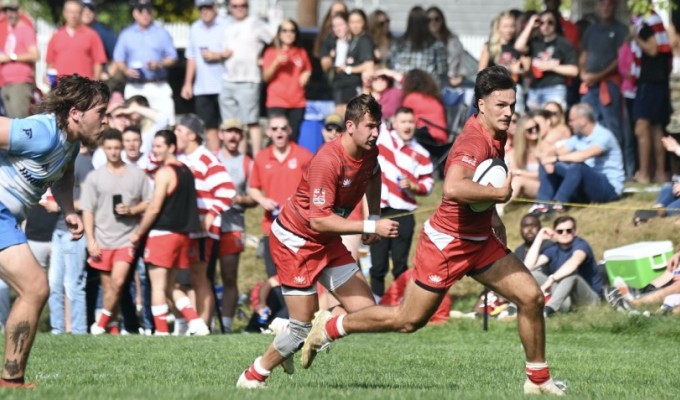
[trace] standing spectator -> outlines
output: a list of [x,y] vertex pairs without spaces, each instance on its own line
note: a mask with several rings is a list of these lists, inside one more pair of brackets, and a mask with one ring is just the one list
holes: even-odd
[[36,41],[36,34],[32,26],[20,18],[18,1],[3,1],[2,9],[7,19],[5,41],[0,43],[2,47],[0,54],[0,81],[2,85],[2,100],[8,117],[17,118],[23,118],[28,116],[35,83],[35,64],[39,57]]
[[[131,3],[132,9],[131,13],[135,22],[123,30],[120,34],[114,50],[114,60],[125,74],[127,81],[124,94],[125,100],[137,95],[145,96],[148,101],[150,107],[165,116],[170,123],[174,123],[175,117],[175,108],[172,90],[168,82],[168,68],[174,65],[177,59],[177,53],[169,33],[166,29],[153,21],[153,7],[150,0],[135,0]],[[150,149],[150,145],[143,144]]]
[[232,199],[232,207],[222,213],[221,229],[218,252],[223,289],[221,312],[222,327],[225,332],[231,332],[232,323],[236,311],[239,293],[237,284],[240,253],[244,251],[245,220],[244,215],[245,208],[253,207],[257,204],[247,193],[248,179],[252,171],[253,160],[247,155],[239,152],[239,145],[243,138],[243,126],[239,121],[233,119],[222,122],[219,134],[222,145],[216,156],[228,172],[236,189],[236,193]]
[[249,16],[249,5],[248,0],[230,0],[229,5],[230,12],[235,21],[224,30],[223,49],[221,55],[224,60],[225,71],[219,98],[222,119],[235,118],[248,125],[252,154],[256,157],[263,145],[261,128],[259,124],[260,106],[260,84],[262,79],[258,59],[263,47],[271,42],[274,36],[269,27],[265,22],[254,16]]
[[55,68],[58,76],[77,74],[92,79],[99,79],[102,71],[102,65],[108,62],[102,41],[96,32],[82,23],[82,14],[83,6],[79,0],[68,0],[64,3],[63,16],[66,24],[55,32],[49,42],[45,59],[48,68]]
[[262,69],[263,81],[267,83],[266,107],[268,116],[277,115],[284,115],[288,118],[292,131],[291,140],[297,142],[300,126],[304,117],[306,104],[305,89],[311,75],[312,67],[305,49],[299,45],[299,27],[292,19],[286,19],[280,24],[272,46],[267,48],[264,53]]
[[[540,285],[543,292],[551,295],[544,308],[545,315],[549,316],[559,311],[565,312],[570,310],[573,304],[596,305],[603,294],[602,281],[592,249],[586,241],[578,236],[575,219],[570,216],[560,216],[553,223],[553,229],[545,228],[540,229],[526,256],[525,263]],[[555,243],[541,250],[545,239],[553,239]]]
[[[611,132],[596,122],[592,109],[585,103],[579,103],[571,108],[569,115],[570,124],[575,134],[561,145],[545,148],[540,160],[539,175],[540,184],[537,196],[538,201],[545,200],[557,202],[551,209],[559,212],[564,211],[563,203],[574,201],[589,203],[603,203],[617,200],[622,193],[624,180],[623,163],[618,142]],[[537,204],[533,210],[537,212],[546,212],[550,209],[545,204]]]
[[632,133],[623,127],[623,106],[620,86],[621,80],[618,70],[618,51],[626,39],[629,33],[628,27],[615,19],[617,0],[597,0],[597,7],[598,21],[590,26],[584,33],[581,45],[580,64],[580,77],[587,90],[581,100],[591,105],[599,122],[616,136],[623,153],[626,176],[632,176],[635,171],[635,150]]
[[323,19],[319,29],[319,33],[316,38],[314,43],[313,54],[314,57],[321,57],[320,53],[322,45],[329,35],[332,35],[332,17],[339,13],[343,13],[347,14],[349,11],[346,4],[341,0],[334,0],[331,4]]
[[82,23],[95,31],[102,41],[108,62],[104,65],[102,73],[100,76],[101,80],[106,81],[112,91],[123,92],[125,80],[123,74],[118,69],[116,65],[113,61],[113,54],[115,47],[117,38],[115,33],[110,29],[97,20],[96,9],[96,5],[94,0],[83,0],[82,3],[83,6],[81,18]]
[[353,10],[352,25],[357,32],[357,36],[351,32],[349,21],[349,15],[344,13],[335,14],[332,18],[332,34],[327,37],[323,44],[320,52],[322,69],[327,72],[331,71],[333,78],[332,84],[333,92],[333,99],[335,103],[335,114],[344,115],[346,104],[360,93],[363,87],[362,74],[366,73],[370,74],[373,69],[373,44],[370,38],[360,31],[361,23],[361,14]]
[[324,122],[324,125],[322,129],[322,135],[324,143],[327,143],[336,139],[344,130],[344,123],[343,119],[340,115],[332,114],[327,116]]
[[198,116],[203,120],[206,126],[206,147],[213,152],[220,148],[220,142],[218,136],[218,127],[221,121],[219,99],[220,90],[222,83],[221,79],[225,72],[221,54],[222,49],[223,33],[229,21],[224,18],[220,17],[214,0],[196,0],[196,5],[199,10],[199,19],[192,23],[189,36],[189,42],[185,51],[185,56],[187,60],[183,87],[181,91],[181,97],[187,100],[194,99],[194,107]]
[[448,67],[446,84],[443,87],[449,86],[456,87],[460,86],[465,78],[466,71],[463,64],[463,59],[465,54],[465,50],[458,36],[450,30],[446,23],[446,20],[443,12],[439,7],[433,6],[426,11],[429,24],[428,25],[430,32],[439,40],[443,42],[446,47]]
[[425,196],[431,193],[434,182],[432,177],[433,167],[429,153],[414,140],[416,125],[413,110],[403,107],[397,110],[393,118],[393,131],[383,130],[378,137],[377,144],[379,151],[378,159],[382,175],[381,198],[381,217],[390,218],[398,223],[398,236],[394,238],[384,238],[370,247],[371,265],[370,272],[372,293],[377,298],[382,298],[385,292],[385,280],[390,264],[389,259],[392,258],[392,273],[395,280],[408,269],[408,260],[415,227],[415,218],[413,213],[417,208],[416,196]]
[[[84,235],[78,239],[74,240],[63,217],[59,218],[52,239],[52,254],[48,274],[50,291],[49,300],[51,333],[56,334],[68,333],[69,325],[71,334],[87,334],[87,315],[85,295],[86,275],[85,265],[87,240]],[[80,206],[79,202],[81,187],[87,176],[93,169],[90,152],[87,147],[81,146],[81,153],[75,158],[73,198],[75,210],[80,213]],[[48,198],[49,208],[56,208],[56,198]],[[67,322],[65,306],[68,302],[68,313],[70,317]]]
[[189,234],[200,230],[199,213],[193,175],[189,167],[178,161],[175,155],[177,150],[177,138],[171,130],[160,130],[154,138],[153,149],[154,157],[164,165],[156,174],[154,191],[148,207],[138,227],[130,236],[130,241],[134,247],[138,245],[142,237],[148,233],[148,239],[146,243],[144,260],[149,264],[149,275],[152,290],[151,301],[156,336],[169,336],[167,318],[169,310],[167,299],[171,299],[175,307],[188,322],[188,331],[189,335],[204,336],[211,334],[209,328],[198,314],[187,294],[174,284],[179,270],[190,268],[189,254],[191,246]]
[[306,149],[290,141],[291,131],[286,116],[271,116],[267,132],[272,144],[255,157],[253,170],[248,183],[248,193],[264,210],[261,227],[263,235],[264,251],[266,271],[269,277],[276,275],[276,268],[273,263],[269,249],[269,237],[272,223],[278,215],[287,199],[295,193],[296,185],[300,180],[305,169],[312,156]]
[[552,13],[557,16],[557,21],[560,25],[560,29],[563,35],[576,50],[578,50],[581,42],[579,30],[577,25],[562,16],[560,10],[561,0],[544,0],[545,10]]
[[376,65],[380,68],[385,68],[389,64],[391,57],[390,47],[394,38],[390,30],[390,19],[386,12],[376,9],[368,16],[368,31],[372,38],[375,45],[374,54],[374,58]]
[[112,119],[117,125],[119,119],[123,120],[120,126],[115,127],[123,132],[126,127],[132,125],[140,127],[142,137],[142,145],[141,149],[143,154],[151,154],[152,143],[155,133],[159,130],[166,128],[170,125],[169,117],[165,114],[158,110],[151,108],[148,99],[141,95],[135,95],[124,102],[121,106],[116,108],[111,111]]
[[150,195],[150,187],[148,179],[143,171],[134,166],[125,164],[121,158],[122,148],[122,133],[114,129],[108,129],[102,133],[102,141],[108,164],[93,171],[87,178],[83,186],[81,206],[89,256],[89,263],[92,268],[99,270],[103,295],[103,307],[98,319],[90,328],[90,334],[97,335],[105,333],[110,324],[115,326],[118,302],[122,292],[135,252],[129,240],[130,234],[137,228],[141,215],[146,209]]
[[666,181],[664,157],[665,153],[661,140],[664,133],[664,128],[670,120],[671,108],[669,87],[672,53],[668,35],[659,16],[653,9],[650,1],[648,12],[638,18],[634,28],[636,33],[631,45],[634,57],[633,70],[637,87],[635,99],[633,105],[633,118],[635,122],[635,132],[638,142],[639,169],[635,175],[636,182],[647,183],[653,181],[661,183]]
[[[557,14],[546,11],[539,15],[535,15],[530,18],[526,26],[515,42],[515,49],[531,57],[530,63],[532,74],[532,80],[529,88],[527,100],[527,108],[531,110],[541,109],[549,101],[557,101],[565,110],[567,103],[567,78],[578,76],[578,56],[574,47],[561,34],[560,26],[557,21]],[[538,24],[540,35],[531,39],[532,32]]]
[[212,152],[203,145],[205,138],[205,127],[199,117],[195,114],[185,114],[175,127],[175,134],[177,138],[177,150],[182,153],[176,158],[189,167],[194,177],[199,212],[200,230],[190,233],[192,240],[189,274],[192,286],[196,293],[196,309],[207,325],[210,321],[213,315],[215,301],[213,295],[213,289],[207,275],[207,264],[213,247],[220,238],[221,214],[230,208],[235,194],[235,188],[226,170]]
[[447,49],[443,42],[435,37],[428,28],[429,22],[425,10],[419,6],[415,6],[409,12],[406,30],[403,36],[393,42],[391,50],[392,57],[389,66],[392,75],[396,81],[401,82],[404,74],[414,69],[418,69],[428,72],[439,85],[448,82],[448,72]]
[[402,91],[402,106],[412,109],[418,130],[417,139],[423,142],[441,144],[448,142],[448,135],[445,110],[441,98],[441,93],[436,83],[431,75],[422,70],[415,69],[408,72],[405,76]]

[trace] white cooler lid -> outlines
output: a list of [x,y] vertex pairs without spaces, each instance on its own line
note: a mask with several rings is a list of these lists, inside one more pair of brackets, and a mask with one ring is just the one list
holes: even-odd
[[650,241],[646,242],[639,242],[605,251],[603,257],[605,261],[618,260],[623,260],[636,259],[658,255],[673,251],[673,245],[671,241]]

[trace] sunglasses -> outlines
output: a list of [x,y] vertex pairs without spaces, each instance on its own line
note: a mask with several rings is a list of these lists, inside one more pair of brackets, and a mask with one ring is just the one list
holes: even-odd
[[273,126],[269,128],[273,131],[285,131],[289,128],[286,126]]
[[574,230],[573,228],[568,228],[566,229],[557,229],[554,231],[558,234],[572,234]]
[[232,4],[231,3],[230,8],[239,9],[246,9],[248,8],[248,4]]
[[553,26],[554,25],[554,21],[552,20],[542,20],[540,24],[543,25]]
[[16,12],[18,11],[18,7],[2,7],[2,11],[5,12]]
[[526,132],[531,133],[538,133],[539,129],[538,125],[534,125],[534,126],[526,128]]
[[385,19],[387,20],[382,20],[378,22],[378,24],[384,26],[384,25],[388,25],[390,23],[390,19]]
[[428,21],[431,22],[440,22],[441,20],[441,18],[437,17],[428,17]]
[[294,29],[281,29],[280,32],[283,33],[296,33],[296,30]]

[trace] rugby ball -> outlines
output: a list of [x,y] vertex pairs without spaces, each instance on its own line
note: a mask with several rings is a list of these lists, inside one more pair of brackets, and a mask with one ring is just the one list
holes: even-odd
[[[507,167],[503,160],[494,158],[485,160],[478,165],[473,176],[472,180],[477,183],[484,186],[491,185],[495,187],[501,187],[507,177],[508,173]],[[469,204],[470,210],[477,212],[482,212],[487,210],[496,203],[492,201],[486,201]]]

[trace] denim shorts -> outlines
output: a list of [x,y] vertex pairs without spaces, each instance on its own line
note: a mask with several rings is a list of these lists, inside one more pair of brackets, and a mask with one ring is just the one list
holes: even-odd
[[18,222],[12,213],[0,202],[0,251],[15,245],[27,243],[26,237]]

